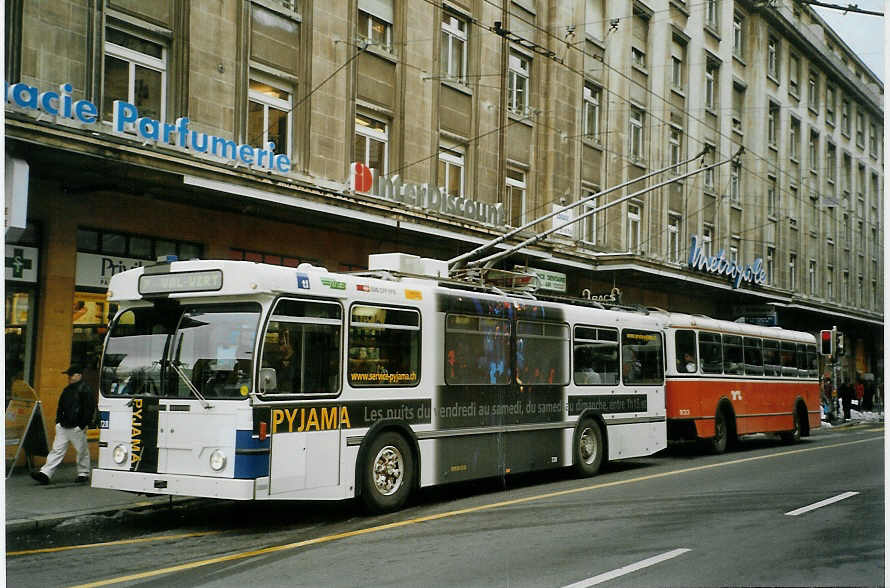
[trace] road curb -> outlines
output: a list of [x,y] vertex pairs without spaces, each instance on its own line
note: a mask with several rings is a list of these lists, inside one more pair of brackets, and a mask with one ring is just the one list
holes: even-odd
[[141,512],[173,507],[201,500],[200,498],[186,497],[174,497],[171,503],[170,499],[158,500],[147,500],[119,506],[79,510],[70,512],[41,515],[9,520],[5,524],[6,533],[15,533],[27,531],[35,531],[50,528],[72,519],[89,516],[101,516],[110,517],[121,512]]

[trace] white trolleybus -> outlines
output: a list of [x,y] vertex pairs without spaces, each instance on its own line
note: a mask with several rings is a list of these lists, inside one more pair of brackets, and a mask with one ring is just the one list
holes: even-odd
[[171,261],[123,272],[112,277],[108,299],[119,306],[106,339],[101,365],[99,461],[92,477],[92,486],[133,492],[251,500],[359,498],[371,512],[398,509],[414,489],[450,482],[569,466],[582,475],[594,475],[606,460],[648,456],[666,447],[664,316],[516,295],[431,276],[448,274],[444,262],[411,259],[412,267],[433,267],[434,271],[397,272],[407,255],[372,256],[366,275],[336,274],[311,265],[290,268],[235,261]]

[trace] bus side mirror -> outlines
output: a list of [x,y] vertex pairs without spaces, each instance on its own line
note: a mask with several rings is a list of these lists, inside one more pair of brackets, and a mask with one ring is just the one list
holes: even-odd
[[277,391],[277,371],[273,368],[261,368],[260,373],[260,387],[261,393],[268,393]]

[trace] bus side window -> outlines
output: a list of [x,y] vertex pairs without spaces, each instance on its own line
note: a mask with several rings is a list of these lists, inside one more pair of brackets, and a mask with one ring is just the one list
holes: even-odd
[[744,374],[744,361],[742,345],[742,337],[734,335],[723,335],[724,374]]
[[691,330],[679,330],[675,332],[675,346],[676,368],[679,373],[694,373],[698,371],[696,352],[695,332]]
[[355,387],[381,387],[414,386],[420,381],[420,313],[414,310],[368,305],[354,305],[350,310],[348,376],[350,384]]
[[777,341],[767,339],[763,341],[763,352],[764,374],[767,376],[781,376],[781,364],[779,352],[779,344]]
[[512,366],[510,358],[511,322],[505,319],[449,314],[446,318],[445,341],[445,382],[449,385],[504,385],[512,382]]
[[744,349],[745,371],[746,375],[764,375],[762,344],[762,340],[758,338],[744,337]]
[[780,342],[780,354],[783,377],[797,377],[796,344],[789,342]]
[[806,345],[802,344],[797,344],[797,357],[798,377],[805,377],[808,375],[807,360],[807,350]]
[[622,367],[623,383],[628,384],[636,384],[655,385],[663,383],[664,377],[663,347],[661,333],[653,332],[623,330],[622,335],[621,349],[622,357]]
[[560,323],[552,323],[525,321],[517,321],[516,356],[517,382],[524,385],[537,384],[566,385],[569,380],[569,338],[567,325]]
[[610,329],[576,326],[574,332],[574,376],[576,385],[613,385],[618,383],[618,335],[616,330]]
[[703,332],[699,334],[699,348],[702,364],[702,371],[706,373],[718,374],[723,372],[722,347],[721,335],[714,333],[709,333]]
[[335,303],[283,299],[278,301],[264,336],[260,367],[276,369],[276,388],[261,390],[268,394],[329,394],[338,392],[340,387],[340,370],[342,315],[341,307]]
[[817,349],[815,345],[807,345],[806,347],[808,366],[808,376],[812,378],[817,378],[819,374],[819,357],[817,353]]

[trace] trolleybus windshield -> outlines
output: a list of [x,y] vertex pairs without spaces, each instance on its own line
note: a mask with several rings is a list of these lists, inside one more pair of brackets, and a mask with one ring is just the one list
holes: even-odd
[[155,396],[177,398],[193,398],[198,395],[205,398],[230,399],[247,397],[251,390],[253,367],[253,353],[260,312],[259,304],[175,306],[165,306],[133,308],[123,311],[116,319],[108,335],[102,368],[101,392],[106,396]]

